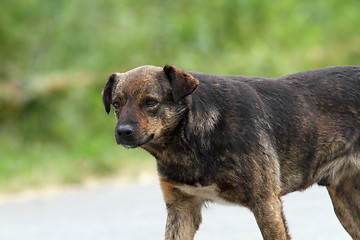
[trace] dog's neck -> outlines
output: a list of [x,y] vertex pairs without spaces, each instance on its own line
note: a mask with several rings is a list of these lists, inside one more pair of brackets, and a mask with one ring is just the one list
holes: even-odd
[[[177,133],[166,136],[167,137],[166,141],[160,141],[166,144],[156,143],[150,143],[142,147],[147,151],[153,155],[156,158],[159,175],[169,180],[190,185],[197,185],[195,184],[208,185],[213,183],[213,178],[216,174],[211,173],[212,164],[216,162],[212,159],[202,158],[195,157],[203,154],[199,154],[199,144],[206,144],[202,142],[203,136],[198,134],[194,135],[194,132],[189,133],[189,130],[179,126]],[[217,158],[215,153],[213,158]],[[210,145],[207,147],[211,149]],[[171,177],[171,179],[167,178]]]

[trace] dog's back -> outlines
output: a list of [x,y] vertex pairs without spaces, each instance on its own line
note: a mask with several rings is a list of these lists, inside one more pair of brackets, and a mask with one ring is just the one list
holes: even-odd
[[[258,133],[261,128],[270,135],[269,139],[279,159],[282,177],[283,194],[297,190],[306,188],[315,182],[324,185],[336,184],[346,175],[350,175],[360,170],[360,158],[357,154],[360,150],[360,67],[354,66],[337,66],[303,72],[272,79],[236,76],[216,76],[198,73],[191,73],[201,81],[197,91],[193,93],[192,100],[195,108],[205,102],[213,108],[211,112],[217,112],[216,116],[223,116],[217,121],[224,121],[228,118],[233,120],[227,123],[229,135],[236,135],[244,129],[253,130],[242,136],[243,141],[238,144],[250,151],[253,148],[257,148],[256,143],[261,136],[257,137],[254,133]],[[205,119],[211,119],[214,114],[193,110],[200,115],[195,121],[199,124],[198,130],[207,126]],[[237,119],[234,125],[234,118]]]

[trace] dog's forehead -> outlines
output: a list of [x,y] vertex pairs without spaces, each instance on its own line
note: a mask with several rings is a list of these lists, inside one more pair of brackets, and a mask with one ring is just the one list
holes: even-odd
[[128,71],[124,73],[126,76],[130,78],[135,77],[150,77],[160,73],[161,71],[162,73],[162,68],[160,67],[149,65],[144,65],[146,66],[141,66],[134,69]]
[[115,91],[118,92],[125,92],[131,95],[142,92],[152,91],[156,91],[156,87],[160,87],[161,78],[164,78],[165,76],[161,67],[146,65],[147,66],[142,66],[131,70],[127,72],[118,74],[118,79]]

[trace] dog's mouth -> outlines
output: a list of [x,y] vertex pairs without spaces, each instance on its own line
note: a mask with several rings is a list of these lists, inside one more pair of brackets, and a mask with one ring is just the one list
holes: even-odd
[[120,145],[124,145],[123,146],[130,149],[139,147],[148,143],[154,138],[154,134],[151,134],[148,138],[144,139],[146,140],[140,143],[130,143],[132,144],[127,143],[123,143]]

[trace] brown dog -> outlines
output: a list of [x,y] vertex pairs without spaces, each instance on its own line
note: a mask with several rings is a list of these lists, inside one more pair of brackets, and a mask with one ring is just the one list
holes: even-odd
[[165,239],[189,240],[193,238],[201,222],[201,208],[208,201],[233,203],[248,207],[254,214],[264,239],[269,240],[290,239],[282,209],[281,196],[294,191],[303,190],[316,183],[327,187],[333,203],[336,214],[343,226],[354,239],[360,239],[360,67],[353,66],[333,67],[303,72],[274,79],[233,76],[219,76],[186,72],[174,66],[157,67],[153,66],[143,66],[124,73],[112,73],[103,91],[103,102],[108,113],[112,104],[118,121],[115,131],[117,143],[129,148],[141,147],[155,156],[162,189],[168,212]]

